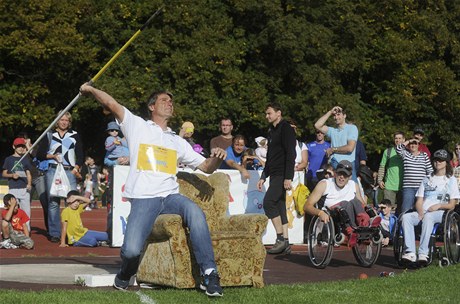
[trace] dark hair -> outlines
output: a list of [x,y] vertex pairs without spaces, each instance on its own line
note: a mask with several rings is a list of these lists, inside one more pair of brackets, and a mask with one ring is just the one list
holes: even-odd
[[9,203],[12,198],[16,198],[13,194],[7,193],[9,194],[6,194],[3,198],[4,205],[9,207],[10,205]]
[[234,143],[240,140],[243,140],[245,145],[246,145],[246,137],[245,139],[244,135],[238,134],[239,135],[235,135],[232,141],[232,143]]
[[281,111],[282,113],[282,109],[280,104],[276,102],[272,102],[266,105],[268,106],[265,107],[266,111],[268,108],[272,108],[276,111]]
[[[446,174],[445,174],[447,178],[451,178],[449,177],[453,176],[453,170],[452,166],[449,161],[446,160]],[[436,172],[436,170],[433,170],[432,174],[431,172],[431,176],[434,176]],[[433,161],[434,163],[434,160]]]
[[405,137],[404,132],[399,130],[395,132],[394,131],[393,137],[397,135],[403,135],[401,136]]
[[391,201],[388,199],[384,199],[379,203],[387,206],[391,206]]
[[[147,107],[148,107],[156,102],[159,96],[159,95],[164,94],[168,95],[172,100],[173,98],[173,94],[168,91],[155,91],[157,92],[153,92],[149,97],[147,101]],[[151,112],[149,108],[148,110],[150,112]]]
[[67,198],[68,198],[73,195],[80,195],[80,193],[76,190],[72,190],[67,193]]
[[233,126],[233,122],[232,119],[228,117],[223,117],[225,118],[221,118],[219,125],[219,127],[222,123],[222,121],[226,121],[226,120],[230,121]]
[[254,156],[256,155],[254,149],[250,148],[247,148],[243,153],[244,156]]

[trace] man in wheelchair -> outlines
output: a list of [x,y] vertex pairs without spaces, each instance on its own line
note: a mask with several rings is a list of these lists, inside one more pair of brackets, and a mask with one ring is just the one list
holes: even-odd
[[319,182],[310,195],[304,207],[305,212],[313,216],[318,216],[322,222],[327,223],[330,221],[329,214],[322,210],[323,206],[319,206],[324,202],[324,207],[332,211],[340,213],[341,223],[344,229],[344,233],[348,236],[348,243],[350,247],[354,247],[357,243],[358,237],[356,231],[358,227],[379,227],[382,218],[376,215],[371,221],[369,216],[364,209],[366,205],[362,197],[358,184],[351,179],[352,171],[352,165],[349,161],[343,160],[337,165],[335,177],[323,180]]
[[417,260],[415,238],[415,227],[421,223],[422,226],[418,254],[418,264],[422,266],[427,265],[431,257],[429,255],[430,238],[434,225],[442,222],[444,212],[447,210],[453,210],[460,196],[455,177],[453,177],[453,169],[449,162],[450,156],[446,150],[440,149],[433,154],[433,163],[434,171],[431,175],[424,178],[416,194],[415,212],[409,211],[402,215],[402,225],[404,240],[404,253],[400,259],[405,263],[415,263]]

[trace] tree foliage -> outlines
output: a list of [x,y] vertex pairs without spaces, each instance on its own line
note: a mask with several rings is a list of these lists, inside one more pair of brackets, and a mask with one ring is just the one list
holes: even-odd
[[[334,105],[338,104],[346,108],[350,119],[359,126],[360,136],[370,154],[377,155],[391,140],[391,133],[399,129],[409,132],[416,125],[425,128],[433,148],[452,147],[453,143],[460,140],[460,125],[457,118],[460,108],[460,22],[460,5],[458,1],[427,1],[405,0],[370,1],[311,0],[307,1],[281,0],[249,0],[143,1],[73,0],[69,1],[41,0],[14,1],[6,0],[0,2],[0,81],[0,126],[2,142],[8,146],[17,132],[26,129],[36,138],[77,93],[79,85],[93,76],[143,24],[158,7],[165,5],[164,9],[95,84],[112,95],[124,105],[139,114],[145,114],[145,101],[153,90],[169,89],[175,94],[176,116],[170,125],[176,130],[184,120],[191,120],[196,126],[196,139],[203,144],[217,134],[220,117],[231,117],[237,130],[251,139],[265,133],[264,106],[271,100],[279,101],[283,106],[285,115],[297,121],[303,139],[312,140],[314,122]],[[75,128],[81,133],[87,152],[98,158],[102,157],[105,125],[112,118],[103,116],[98,105],[93,100],[82,98],[72,110]]]

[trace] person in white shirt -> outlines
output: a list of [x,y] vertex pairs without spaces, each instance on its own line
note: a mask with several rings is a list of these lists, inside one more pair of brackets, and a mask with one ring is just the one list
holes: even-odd
[[[352,163],[346,160],[341,160],[337,166],[334,177],[322,180],[318,184],[308,198],[304,208],[305,212],[311,215],[319,217],[323,222],[328,223],[330,219],[329,215],[323,210],[323,207],[330,210],[342,208],[348,216],[349,222],[345,224],[345,232],[349,238],[349,246],[356,246],[358,234],[354,232],[355,228],[365,226],[378,227],[382,219],[378,215],[371,220],[369,216],[365,211],[364,206],[366,205],[361,194],[358,184],[351,180],[353,167]],[[324,206],[319,206],[322,199],[324,199]]]
[[204,213],[194,202],[179,193],[179,188],[176,178],[177,162],[182,163],[194,169],[196,168],[206,173],[211,173],[219,167],[226,154],[222,148],[212,148],[210,158],[205,159],[202,155],[196,153],[187,141],[174,133],[167,125],[173,114],[173,97],[171,93],[164,91],[153,93],[148,100],[148,109],[150,113],[150,120],[145,120],[133,114],[126,108],[121,105],[112,97],[106,93],[93,87],[86,83],[81,86],[80,93],[87,95],[91,95],[102,104],[105,110],[111,112],[115,117],[128,142],[130,157],[130,169],[123,196],[129,199],[131,204],[131,209],[120,254],[122,259],[121,267],[115,278],[114,287],[122,290],[127,289],[132,276],[136,274],[144,244],[158,215],[163,214],[179,214],[190,231],[190,237],[194,254],[199,265],[203,276],[202,288],[208,296],[223,296],[216,265],[209,230]]
[[444,211],[454,209],[457,202],[460,197],[459,191],[455,177],[452,176],[453,171],[450,162],[450,155],[446,150],[440,149],[433,154],[433,161],[434,171],[431,175],[424,178],[416,194],[415,212],[405,213],[402,218],[402,223],[405,245],[405,252],[402,256],[402,260],[409,263],[416,262],[415,226],[419,225],[420,221],[422,224],[422,229],[418,254],[418,263],[422,265],[428,264],[429,254],[429,246],[430,236],[435,223],[441,223]]

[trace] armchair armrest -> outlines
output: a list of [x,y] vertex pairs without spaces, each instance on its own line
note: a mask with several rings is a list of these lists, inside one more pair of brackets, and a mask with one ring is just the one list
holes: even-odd
[[185,233],[182,220],[179,215],[169,214],[164,214],[159,216],[158,216],[152,228],[152,232],[150,236],[150,240],[155,241],[163,241],[175,236],[180,236],[181,230]]
[[267,225],[268,219],[266,215],[262,214],[240,214],[238,215],[234,215],[230,216],[228,220],[230,224],[231,229],[234,230],[245,231],[249,231],[261,235],[265,230]]

